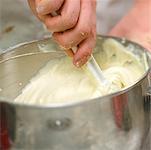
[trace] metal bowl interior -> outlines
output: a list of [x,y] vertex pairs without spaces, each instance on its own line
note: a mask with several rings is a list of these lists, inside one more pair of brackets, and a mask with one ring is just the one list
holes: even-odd
[[[13,103],[13,99],[19,95],[24,87],[28,84],[30,80],[39,70],[41,68],[46,65],[47,62],[51,59],[62,57],[66,57],[62,49],[50,38],[51,39],[46,39],[38,41],[34,41],[29,43],[25,43],[11,48],[9,49],[4,53],[0,55],[0,73],[1,71],[0,78],[0,101],[4,101],[8,103],[20,105],[22,105],[23,104],[18,104],[14,102]],[[147,66],[150,66],[149,55],[149,54],[144,48],[137,44],[133,42],[127,40],[114,37],[104,36],[98,36],[97,41],[96,47],[94,51],[94,53],[102,49],[102,43],[106,40],[110,38],[112,38],[116,40],[126,47],[127,50],[130,51],[139,57],[145,68],[147,61]],[[146,67],[146,71],[139,80],[134,83],[133,85],[115,93],[93,99],[88,100],[84,100],[76,102],[76,101],[69,103],[63,103],[44,106],[32,105],[35,107],[54,107],[52,108],[60,107],[65,106],[63,107],[70,106],[71,106],[83,103],[92,101],[96,100],[105,99],[114,96],[119,95],[129,90],[135,86],[135,85],[140,83],[147,75],[149,71],[149,67]]]
[[[64,150],[101,150],[99,149],[108,150],[143,150],[147,150],[149,149],[147,141],[149,141],[150,117],[150,95],[147,95],[146,91],[149,86],[148,77],[149,68],[146,67],[146,71],[139,80],[135,82],[132,86],[126,88],[118,92],[105,96],[87,100],[83,100],[79,102],[73,102],[54,105],[28,105],[16,103],[13,100],[29,82],[29,81],[39,70],[42,67],[51,59],[65,57],[64,53],[52,39],[45,39],[40,41],[36,41],[17,46],[13,48],[5,53],[0,55],[0,112],[0,123],[0,129],[6,140],[10,141],[9,146],[13,149],[46,149],[57,150],[55,149]],[[98,36],[96,47],[94,53],[102,49],[102,43],[109,38],[113,38],[123,44],[128,50],[137,55],[145,66],[144,60],[147,59],[147,65],[150,65],[149,53],[143,48],[137,44],[124,39],[120,39],[112,37],[106,37]]]

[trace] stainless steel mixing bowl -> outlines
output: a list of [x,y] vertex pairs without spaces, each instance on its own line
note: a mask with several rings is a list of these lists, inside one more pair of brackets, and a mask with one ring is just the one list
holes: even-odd
[[[42,67],[51,59],[62,57],[66,57],[63,52],[52,39],[44,39],[44,40],[27,43],[13,48],[5,53],[0,55],[0,145],[0,149],[5,150],[11,149],[20,150],[97,150],[141,150],[147,146],[146,139],[149,138],[150,116],[150,76],[149,69],[146,68],[145,74],[135,83],[131,86],[116,93],[94,99],[71,103],[45,106],[32,105],[18,104],[13,102],[14,99],[21,91],[29,81],[37,72]],[[109,38],[113,38],[121,43],[130,51],[139,57],[146,66],[144,59],[146,58],[148,64],[150,67],[150,60],[149,53],[142,47],[135,43],[122,39],[111,37],[104,37],[98,36],[96,47],[96,51],[102,49],[102,43]],[[131,49],[135,46],[135,50]]]

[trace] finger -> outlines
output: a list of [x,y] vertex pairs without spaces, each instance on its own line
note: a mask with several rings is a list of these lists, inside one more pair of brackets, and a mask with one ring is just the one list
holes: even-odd
[[62,32],[72,28],[76,25],[79,17],[80,11],[80,0],[66,0],[62,8],[61,14],[55,17],[50,18],[46,18],[45,23],[46,25],[49,30],[49,31],[54,32]]
[[[82,1],[81,8],[81,15],[83,19],[81,19],[81,24],[89,24],[92,30],[90,36],[89,34],[89,38],[88,38],[80,44],[78,49],[76,53],[75,54],[73,61],[74,65],[77,65],[75,66],[80,67],[85,64],[88,60],[95,46],[96,40],[96,13],[95,9],[96,9],[95,5],[95,1],[90,1],[92,0],[88,1],[89,0],[85,1]],[[88,10],[90,11],[87,11]]]
[[[89,35],[91,32],[92,25],[95,29],[96,28],[93,24],[92,22],[96,23],[96,19],[95,15],[96,16],[94,13],[96,12],[92,9],[91,1],[85,1],[87,2],[82,2],[81,6],[81,10],[78,22],[75,28],[70,30],[63,33],[56,33],[53,35],[57,42],[64,47],[67,48],[75,47],[76,46],[89,36]],[[92,18],[92,14],[94,14],[93,16]]]
[[64,0],[36,0],[36,7],[37,5],[36,9],[38,14],[43,15],[49,14],[60,9],[61,5],[62,6],[64,2]]
[[44,21],[47,16],[48,15],[39,15],[36,10],[36,4],[35,0],[28,0],[29,5],[32,11],[37,18],[44,22]]
[[85,39],[87,38],[90,32],[90,29],[85,28],[87,27],[84,28],[84,27],[81,29],[80,30],[77,26],[76,28],[70,31],[68,31],[61,33],[54,33],[53,36],[56,41],[65,48],[68,49],[74,47],[75,47],[79,44]]
[[91,36],[89,38],[82,42],[79,46],[77,51],[74,56],[73,63],[75,66],[80,67],[86,63],[90,57],[93,50],[95,46],[96,41],[95,37]]

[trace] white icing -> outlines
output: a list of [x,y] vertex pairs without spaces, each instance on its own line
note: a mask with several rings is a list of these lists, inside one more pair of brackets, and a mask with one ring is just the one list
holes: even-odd
[[59,59],[50,60],[48,64],[43,68],[39,72],[32,80],[31,78],[30,84],[25,87],[22,92],[15,100],[17,102],[32,104],[42,104],[61,103],[75,101],[85,100],[93,98],[114,92],[128,86],[132,84],[141,77],[145,70],[138,57],[130,52],[126,51],[124,47],[116,41],[112,40],[107,40],[103,46],[104,51],[100,50],[95,57],[98,63],[103,71],[104,75],[113,85],[107,90],[102,87],[96,83],[96,81],[90,73],[85,69],[79,69],[73,66],[71,59],[67,57],[63,57]]

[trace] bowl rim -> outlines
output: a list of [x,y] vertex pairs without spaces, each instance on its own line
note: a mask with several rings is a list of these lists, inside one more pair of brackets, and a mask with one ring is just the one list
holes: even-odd
[[[94,102],[107,100],[113,97],[115,97],[125,93],[129,91],[135,87],[136,86],[140,84],[147,76],[151,70],[151,67],[149,66],[146,72],[137,80],[131,85],[116,92],[107,95],[96,97],[98,98],[91,98],[86,100],[86,99],[81,100],[77,101],[76,100],[74,101],[62,103],[43,104],[27,104],[16,102],[12,102],[11,99],[7,99],[0,96],[0,103],[5,103],[13,106],[20,107],[30,108],[39,109],[55,109],[72,107],[79,106],[90,103],[94,103]],[[97,38],[106,38],[118,40],[123,40],[137,46],[145,52],[147,56],[147,53],[150,53],[149,50],[148,50],[139,44],[124,37],[120,37],[104,35],[97,35]],[[47,37],[39,40],[35,40],[18,44],[5,50],[5,51],[0,54],[1,55],[2,55],[6,53],[12,51],[17,48],[28,45],[34,43],[41,42],[46,40],[51,39],[51,37]],[[11,57],[5,60],[0,61],[0,63],[2,63],[14,57]]]

